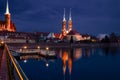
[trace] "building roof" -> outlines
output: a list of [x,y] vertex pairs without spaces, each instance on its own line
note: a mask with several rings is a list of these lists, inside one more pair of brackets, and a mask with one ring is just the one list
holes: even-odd
[[76,31],[76,30],[72,30],[66,35],[78,35],[80,33]]
[[0,21],[0,24],[5,24],[5,21]]

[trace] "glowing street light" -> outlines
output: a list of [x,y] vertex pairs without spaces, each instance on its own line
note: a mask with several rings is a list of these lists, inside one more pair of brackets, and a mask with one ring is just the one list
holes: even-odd
[[4,44],[4,41],[2,41],[1,44]]
[[25,49],[27,49],[27,46],[22,47]]
[[37,46],[38,49],[40,49],[40,46]]
[[49,47],[46,47],[46,50],[49,50]]

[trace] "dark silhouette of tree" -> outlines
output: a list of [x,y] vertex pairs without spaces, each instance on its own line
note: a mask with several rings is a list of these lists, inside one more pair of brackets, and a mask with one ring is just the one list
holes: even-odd
[[100,41],[103,43],[109,43],[110,41],[109,37],[106,35],[105,38],[104,38]]
[[118,42],[118,38],[115,33],[111,33],[110,36],[110,42],[114,43]]

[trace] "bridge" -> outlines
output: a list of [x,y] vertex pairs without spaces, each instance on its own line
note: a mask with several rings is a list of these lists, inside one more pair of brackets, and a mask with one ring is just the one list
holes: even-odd
[[0,80],[28,80],[27,76],[25,74],[20,66],[17,61],[13,56],[10,51],[7,45],[5,44],[0,44]]

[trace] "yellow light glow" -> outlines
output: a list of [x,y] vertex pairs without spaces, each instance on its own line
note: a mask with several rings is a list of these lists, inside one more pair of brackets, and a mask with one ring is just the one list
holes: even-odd
[[37,46],[38,49],[40,49],[40,46]]
[[46,50],[49,50],[49,47],[46,47]]
[[4,41],[0,42],[3,44],[4,44]]
[[27,46],[24,46],[24,49],[27,49]]

